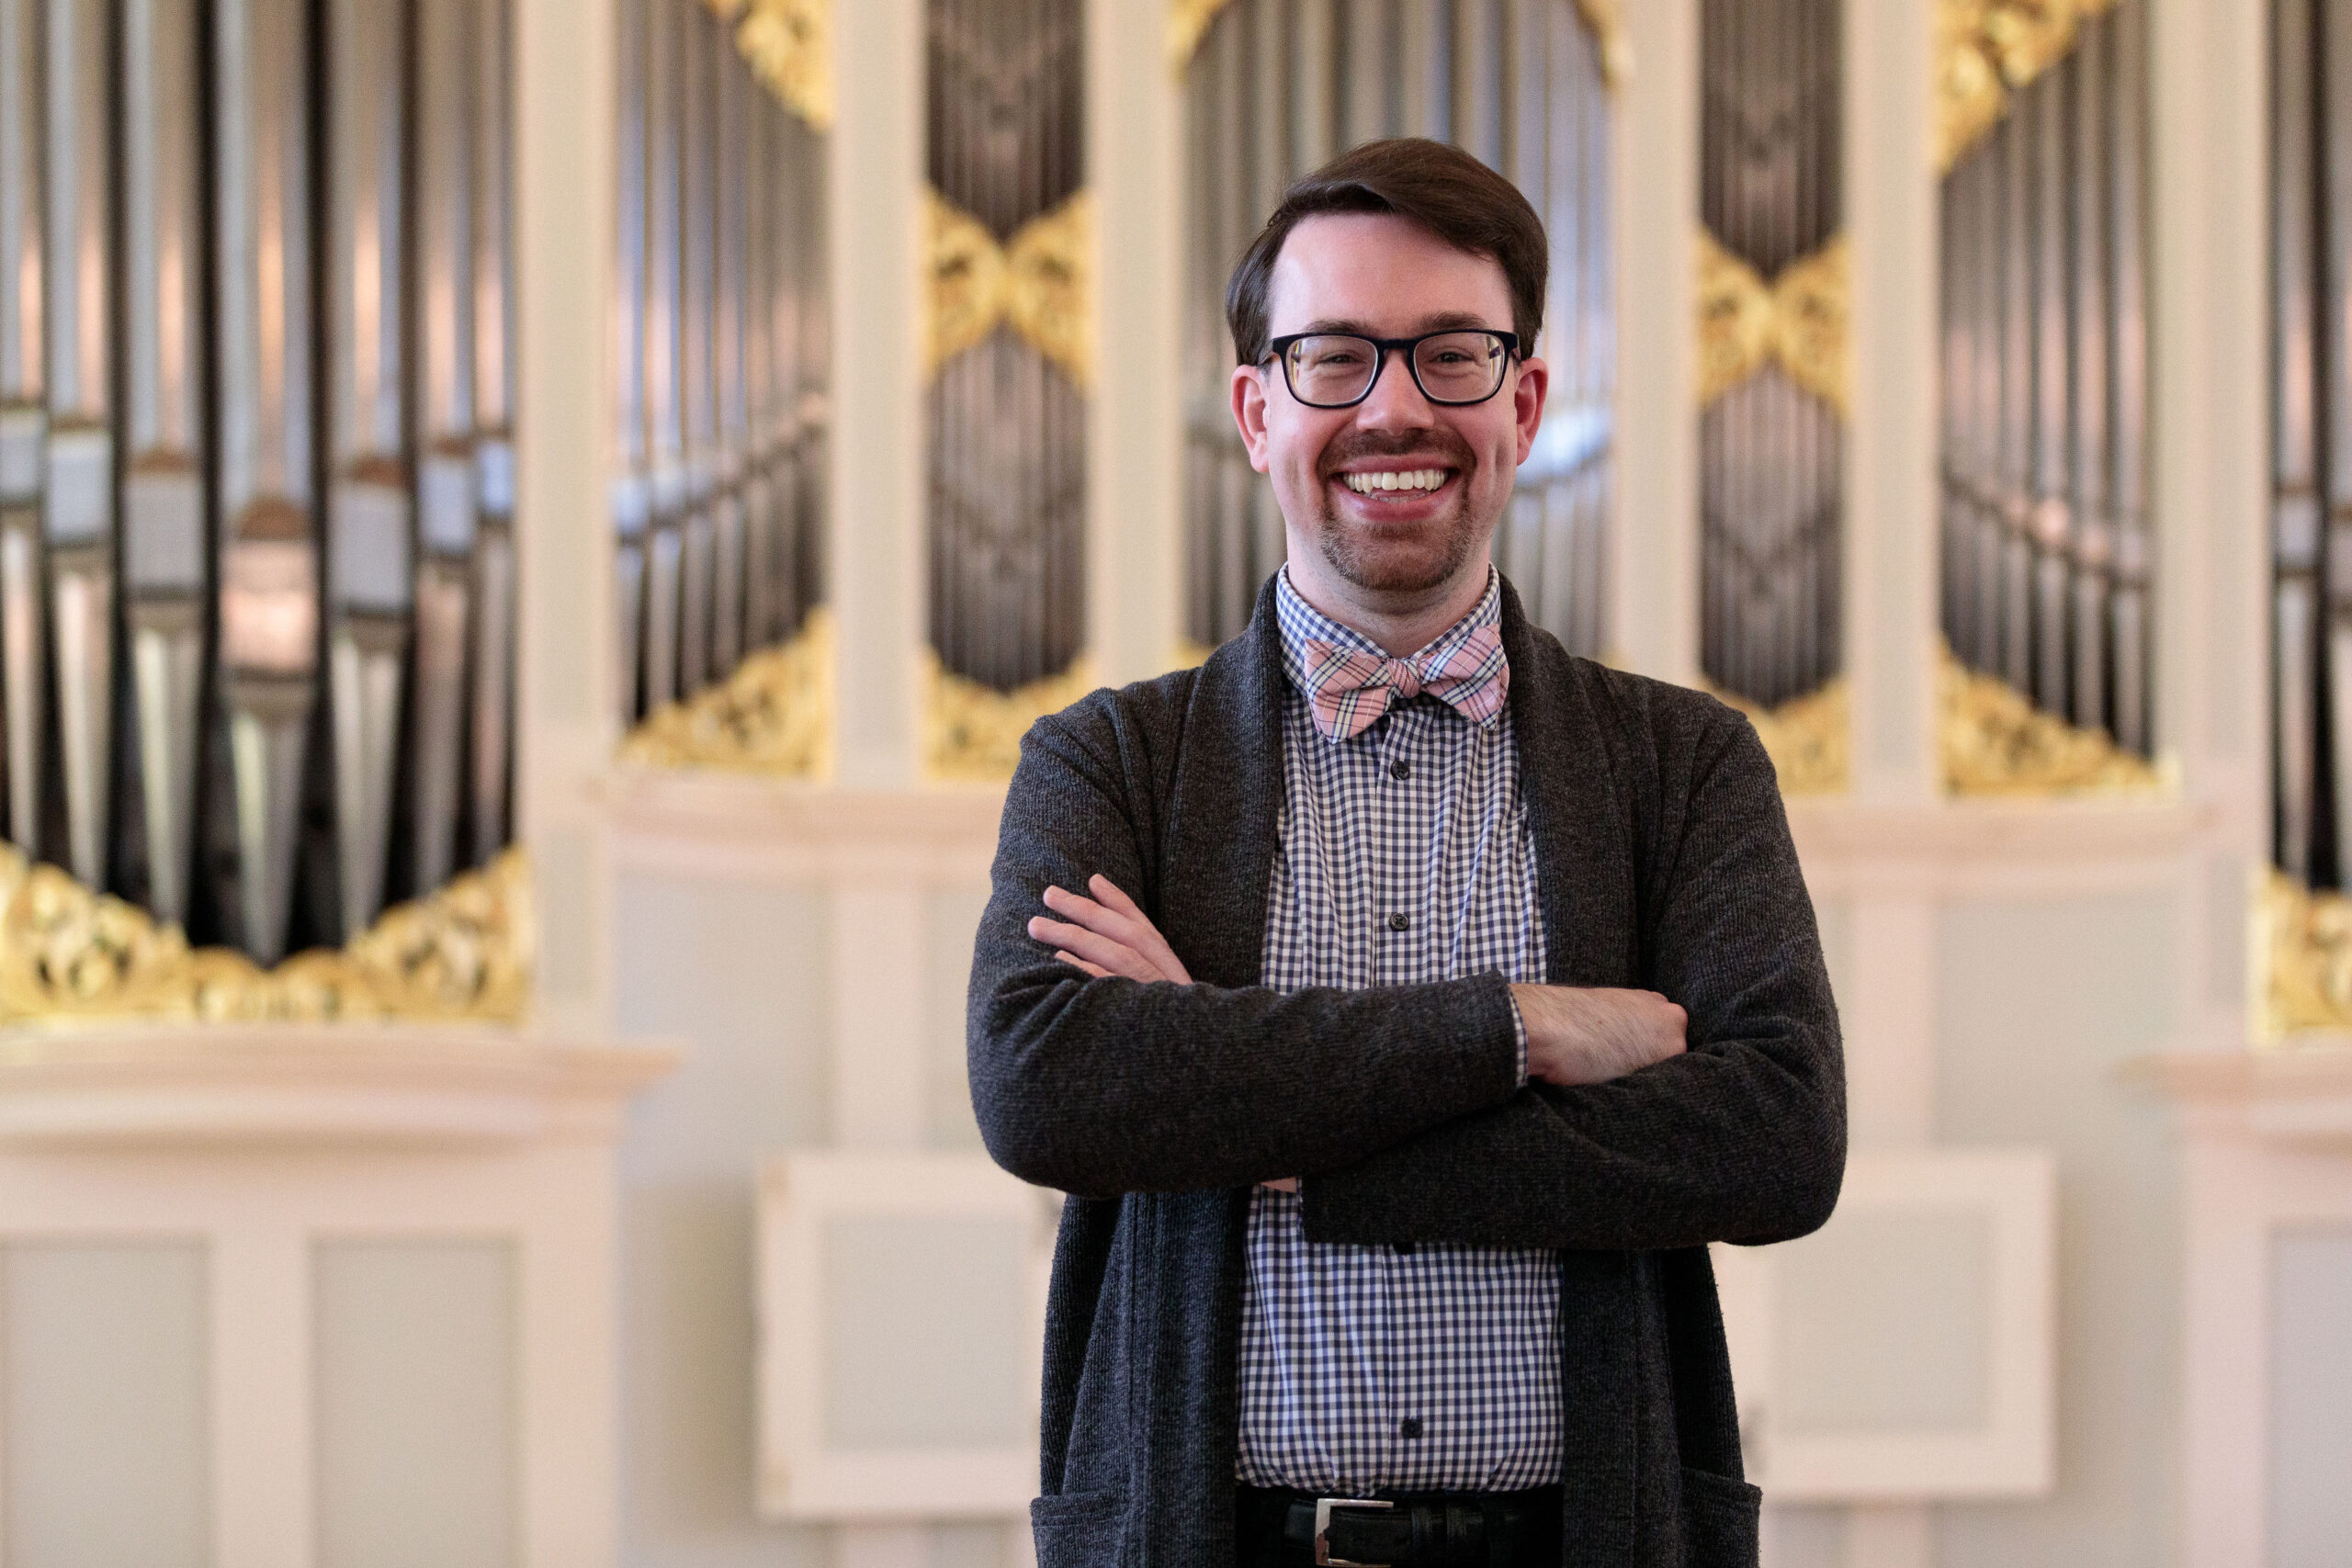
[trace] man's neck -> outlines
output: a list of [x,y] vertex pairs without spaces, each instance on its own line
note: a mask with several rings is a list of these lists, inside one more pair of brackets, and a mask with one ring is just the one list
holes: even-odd
[[1290,585],[1307,604],[1320,614],[1374,642],[1393,658],[1408,658],[1429,645],[1472,611],[1485,592],[1490,574],[1490,550],[1479,550],[1456,576],[1436,588],[1410,594],[1366,591],[1325,570],[1319,560],[1302,570],[1299,553],[1294,545],[1289,569]]

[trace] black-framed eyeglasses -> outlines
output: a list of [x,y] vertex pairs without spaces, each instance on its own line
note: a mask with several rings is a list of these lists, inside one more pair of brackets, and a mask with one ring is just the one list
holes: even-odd
[[1420,391],[1433,405],[1464,406],[1486,401],[1500,389],[1509,364],[1518,352],[1519,339],[1514,333],[1487,329],[1453,329],[1403,338],[1385,339],[1331,333],[1292,333],[1271,340],[1267,355],[1280,362],[1291,395],[1302,404],[1324,410],[1352,407],[1371,396],[1391,351],[1402,352]]

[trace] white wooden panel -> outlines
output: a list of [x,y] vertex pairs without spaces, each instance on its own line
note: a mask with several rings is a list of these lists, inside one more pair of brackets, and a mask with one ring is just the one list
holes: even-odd
[[207,1438],[206,1258],[200,1243],[124,1240],[17,1243],[0,1249],[0,1559],[13,1568],[196,1568],[210,1562]]
[[1718,1248],[1726,1324],[1750,1446],[1751,1474],[1777,1502],[1860,1502],[2041,1495],[2052,1483],[2055,1188],[2052,1162],[2043,1152],[1924,1150],[1854,1154],[1838,1213],[1816,1235],[1758,1253]]
[[[1044,1292],[1058,1198],[1009,1177],[981,1155],[881,1151],[808,1153],[774,1159],[762,1168],[759,1260],[761,1506],[771,1517],[845,1521],[985,1515],[1023,1517],[1036,1486],[1036,1392],[1041,1372]],[[893,1348],[905,1364],[894,1372],[884,1359]]]
[[511,1568],[518,1555],[515,1249],[511,1240],[346,1240],[321,1243],[314,1256],[318,1560],[321,1568],[399,1568],[429,1562],[438,1568]]
[[2270,1382],[2270,1568],[2338,1568],[2352,1559],[2352,1226],[2324,1229],[2283,1229],[2273,1237]]

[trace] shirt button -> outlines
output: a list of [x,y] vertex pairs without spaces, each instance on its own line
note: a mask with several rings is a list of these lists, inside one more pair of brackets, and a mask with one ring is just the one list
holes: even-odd
[[1406,1417],[1399,1424],[1398,1432],[1401,1438],[1415,1439],[1421,1438],[1423,1429],[1420,1418],[1415,1417]]
[[1393,912],[1386,917],[1386,923],[1390,930],[1401,932],[1409,929],[1411,922],[1409,916],[1402,912]]
[[1412,771],[1410,761],[1401,759],[1391,761],[1388,770],[1392,777],[1400,780],[1409,778]]

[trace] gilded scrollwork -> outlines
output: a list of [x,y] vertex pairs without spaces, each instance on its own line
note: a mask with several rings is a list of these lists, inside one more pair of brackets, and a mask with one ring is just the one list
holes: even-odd
[[1768,285],[1752,266],[1702,229],[1698,234],[1699,403],[1703,408],[1777,360],[1793,381],[1845,416],[1850,382],[1849,340],[1850,304],[1849,249],[1844,235],[1834,236],[1816,251],[1790,264]]
[[1084,389],[1091,386],[1093,363],[1092,321],[1093,221],[1091,197],[1082,189],[1053,210],[1025,224],[1001,247],[983,224],[933,191],[927,193],[929,287],[926,375],[934,377],[941,366],[983,341],[1002,321]]
[[1165,36],[1165,45],[1171,68],[1180,73],[1186,68],[1216,16],[1226,8],[1231,0],[1169,0]]
[[722,17],[741,13],[736,36],[737,49],[776,97],[815,130],[830,130],[835,114],[831,0],[706,0]]
[[783,777],[822,778],[831,773],[831,714],[834,643],[831,612],[819,605],[789,643],[749,654],[725,681],[684,702],[667,704],[655,710],[625,739],[618,753],[623,762],[650,768],[698,768]]
[[1782,795],[1839,794],[1850,788],[1850,694],[1846,678],[1838,675],[1811,693],[1770,708],[1730,693],[1716,690],[1713,694],[1748,717],[1774,766]]
[[1934,153],[1939,172],[1949,171],[1963,152],[2006,115],[2011,92],[2029,84],[2065,58],[2074,47],[2080,23],[2110,11],[2119,0],[1938,0]]
[[1633,54],[1624,19],[1623,0],[1577,0],[1577,11],[1597,42],[1603,80],[1611,90],[1622,88],[1633,71]]
[[2030,699],[2001,680],[1969,670],[1945,649],[1939,668],[1939,739],[1946,790],[1959,795],[2028,796],[2155,794],[2166,787],[2163,772],[2151,761],[2119,747],[2104,730],[2076,727],[2034,706]]
[[943,669],[934,654],[925,651],[928,700],[925,705],[924,761],[929,776],[938,781],[1001,783],[1011,777],[1018,761],[1020,739],[1037,719],[1068,706],[1098,684],[1090,665],[1082,659],[1063,672],[1006,693],[956,675]]
[[0,845],[0,1027],[139,1020],[193,1022],[410,1021],[517,1023],[529,1003],[534,933],[527,863],[520,849],[509,849],[481,871],[461,875],[428,897],[393,908],[342,949],[307,951],[266,970],[230,949],[190,949],[178,925],[159,923],[133,904],[87,888],[55,865],[29,863],[15,846]]
[[2352,1032],[2352,897],[2341,892],[2311,889],[2273,867],[2260,870],[2252,897],[2253,1034],[2257,1043],[2275,1046],[2289,1043],[2299,1034]]

